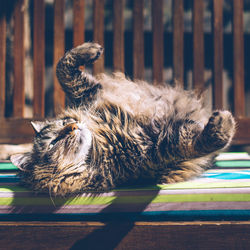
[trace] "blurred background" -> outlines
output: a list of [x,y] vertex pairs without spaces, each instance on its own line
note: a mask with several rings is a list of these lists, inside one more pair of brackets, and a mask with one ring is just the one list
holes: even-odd
[[[204,50],[204,81],[206,102],[210,110],[213,108],[213,67],[214,63],[213,42],[213,4],[213,0],[193,1],[183,0],[183,84],[185,89],[193,89],[194,46],[193,37],[193,9],[194,1],[202,3],[203,8],[200,10],[203,14]],[[24,48],[24,86],[25,104],[23,118],[33,118],[34,94],[33,88],[34,74],[33,60],[34,38],[34,0],[22,0],[21,10],[24,14],[24,26],[23,30]],[[104,72],[111,73],[114,69],[114,15],[116,11],[113,0],[98,1],[92,0],[83,0],[84,6],[84,41],[94,41],[94,6],[95,2],[100,2],[104,5],[103,20],[104,36],[103,45],[105,49],[104,64]],[[45,99],[44,106],[45,117],[54,117],[53,105],[55,50],[54,31],[55,9],[55,0],[44,0],[45,17],[44,24],[44,34],[45,52],[44,83]],[[233,0],[223,0],[223,7],[223,70],[222,74],[223,88],[223,108],[234,111],[233,60]],[[4,117],[13,117],[14,69],[14,37],[15,29],[14,18],[16,5],[20,4],[20,0],[0,1],[0,15],[6,17],[6,47],[5,104]],[[175,78],[173,64],[174,51],[173,44],[173,11],[174,3],[181,2],[176,0],[162,0],[163,41],[159,41],[159,45],[163,42],[163,65],[162,84],[173,84]],[[143,48],[144,52],[143,65],[143,79],[151,83],[153,82],[153,44],[157,40],[153,39],[152,10],[158,0],[143,0],[142,4],[143,8]],[[133,66],[133,39],[134,35],[133,26],[133,9],[135,0],[123,0],[123,15],[124,41],[123,45],[124,57],[124,72],[130,78],[134,79]],[[245,98],[244,105],[246,118],[250,116],[250,70],[250,37],[250,0],[243,0],[243,28],[244,50],[244,88]],[[74,0],[59,1],[63,4],[63,15],[64,35],[63,39],[64,51],[71,49],[74,45]],[[94,69],[90,66],[85,69],[91,72]]]

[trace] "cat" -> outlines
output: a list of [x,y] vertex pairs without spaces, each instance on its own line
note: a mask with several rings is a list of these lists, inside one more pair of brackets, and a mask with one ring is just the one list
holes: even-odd
[[235,122],[232,114],[228,111],[217,110],[210,114],[204,106],[202,99],[197,97],[194,92],[181,89],[177,86],[155,86],[142,81],[133,82],[120,73],[115,73],[111,76],[103,74],[95,77],[86,72],[79,69],[81,65],[92,63],[101,56],[103,49],[98,43],[85,43],[68,51],[58,62],[56,72],[58,79],[70,102],[71,106],[55,119],[42,122],[34,121],[32,125],[35,132],[33,147],[32,151],[24,154],[16,154],[11,157],[12,163],[21,169],[21,176],[25,184],[40,192],[49,192],[55,195],[62,195],[92,191],[107,191],[123,185],[134,183],[172,183],[188,180],[199,175],[210,166],[214,154],[229,145],[235,132]]

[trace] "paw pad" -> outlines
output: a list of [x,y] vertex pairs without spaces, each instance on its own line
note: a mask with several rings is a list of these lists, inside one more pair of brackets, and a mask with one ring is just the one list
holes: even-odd
[[206,134],[211,138],[213,138],[214,143],[218,143],[218,145],[225,145],[230,142],[234,134],[235,130],[235,123],[234,119],[232,115],[229,111],[215,111],[210,118],[208,123],[206,127]]

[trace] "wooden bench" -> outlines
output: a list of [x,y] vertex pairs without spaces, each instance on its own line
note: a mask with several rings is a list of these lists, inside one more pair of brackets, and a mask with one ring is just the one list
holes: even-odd
[[[0,225],[0,249],[98,249],[102,248],[107,249],[248,249],[250,244],[250,229],[248,201],[239,201],[236,205],[239,209],[230,209],[231,201],[224,201],[225,208],[212,215],[196,208],[192,215],[192,210],[180,213],[170,209],[172,204],[165,201],[169,209],[163,213],[154,215],[145,210],[152,208],[162,192],[171,195],[171,188],[163,191],[157,188],[141,192],[147,192],[146,199],[137,206],[134,214],[130,213],[128,205],[120,215],[117,206],[132,200],[121,191],[118,198],[108,194],[103,194],[107,198],[102,210],[107,217],[95,214],[86,216],[60,213],[64,203],[60,200],[53,203],[48,196],[37,196],[27,191],[19,192],[9,187],[5,190],[1,184],[2,194],[0,201],[5,199],[6,204],[1,206],[2,214]],[[104,10],[108,8],[103,0],[90,0],[93,10],[93,29],[89,31],[85,29],[85,0],[73,0],[73,35],[71,48],[85,41],[85,35],[105,46],[105,55],[93,67],[93,73],[97,74],[106,70],[105,61],[112,57],[112,69],[126,72],[131,71],[130,77],[144,80],[146,67],[152,68],[152,80],[155,84],[164,82],[165,60],[170,61],[174,79],[182,85],[185,78],[185,63],[187,59],[185,49],[190,50],[184,38],[184,0],[174,0],[172,7],[173,26],[169,36],[174,40],[166,42],[166,32],[163,21],[165,0],[151,0],[152,30],[146,33],[144,29],[144,8],[147,1],[133,0],[132,13],[133,18],[131,47],[126,52],[124,17],[125,2],[121,0],[112,0],[113,15],[111,37],[105,45]],[[46,78],[45,74],[46,56],[50,53],[48,48],[45,22],[48,24],[45,0],[31,1],[33,17],[31,21],[33,54],[33,96],[32,103],[33,115],[29,118],[24,117],[25,99],[25,63],[26,57],[24,39],[25,18],[27,7],[24,0],[16,0],[12,15],[14,26],[13,41],[13,70],[14,74],[13,89],[9,97],[6,90],[11,83],[7,81],[6,66],[9,57],[6,37],[8,33],[6,29],[10,27],[8,12],[5,8],[8,0],[1,5],[0,30],[0,143],[10,143],[14,144],[31,142],[33,132],[29,124],[32,119],[46,119],[45,104],[51,100],[54,117],[65,107],[65,99],[54,72],[53,79],[53,93],[50,100],[45,99]],[[233,16],[232,35],[233,47],[231,59],[233,70],[233,111],[238,123],[238,129],[233,144],[238,145],[250,144],[250,118],[246,117],[245,102],[244,55],[243,0],[232,0]],[[209,52],[213,54],[212,71],[213,109],[224,109],[223,80],[223,47],[223,0],[212,0],[212,48]],[[191,35],[191,56],[193,60],[191,67],[193,76],[192,87],[197,91],[204,90],[205,56],[204,33],[203,26],[205,1],[194,0],[192,5],[193,31]],[[65,35],[65,0],[54,0],[52,8],[53,12],[53,57],[52,66],[54,70],[58,60],[65,51],[65,40],[70,38]],[[28,202],[47,202],[47,214],[44,206],[31,207]],[[187,199],[188,195],[183,195],[177,207],[188,205]],[[86,208],[86,197],[69,201],[78,203]],[[152,41],[152,49],[144,42],[147,34]],[[22,194],[26,195],[25,204],[18,203]],[[172,58],[166,52],[169,46],[173,49]],[[243,187],[235,187],[234,191],[245,192]],[[228,193],[224,198],[237,197]],[[221,188],[222,193],[227,192],[229,188]],[[248,191],[241,197],[248,198]],[[130,55],[130,61],[125,63],[128,57],[126,53]],[[218,192],[218,187],[209,189]],[[194,208],[199,203],[191,202]],[[210,195],[211,200],[219,196]],[[132,65],[132,70],[127,69],[128,65]],[[228,206],[230,212],[226,212]]]

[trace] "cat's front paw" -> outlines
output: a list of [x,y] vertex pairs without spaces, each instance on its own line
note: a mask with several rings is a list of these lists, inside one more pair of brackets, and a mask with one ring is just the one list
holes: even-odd
[[93,43],[87,42],[89,43],[84,43],[71,50],[71,53],[78,57],[78,61],[79,59],[83,65],[92,63],[100,57],[103,52],[104,49],[97,43]]
[[225,146],[229,143],[230,143],[234,135],[235,131],[235,123],[234,119],[232,115],[229,111],[215,111],[209,119],[208,123],[205,128],[205,133],[207,137],[207,141],[212,143],[219,148],[221,148]]

